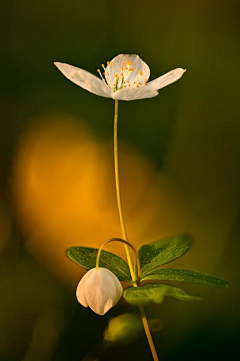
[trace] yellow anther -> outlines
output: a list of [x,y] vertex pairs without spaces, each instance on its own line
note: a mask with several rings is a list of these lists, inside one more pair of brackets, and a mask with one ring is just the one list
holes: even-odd
[[142,83],[140,82],[137,84],[142,85]]
[[119,74],[122,76],[123,76],[123,73]]
[[118,78],[118,74],[115,74],[115,77]]
[[142,77],[143,73],[141,70],[139,73]]
[[124,89],[125,88],[128,86],[124,85]]
[[100,65],[104,68],[105,68],[105,65],[103,64]]
[[127,63],[130,67],[131,63],[132,65],[131,61],[127,61]]
[[125,66],[125,62],[123,62],[123,66]]
[[136,86],[139,88],[139,85]]
[[100,69],[96,69],[98,70],[96,71],[100,73],[101,72]]
[[111,62],[107,61],[107,65],[111,64],[109,63]]

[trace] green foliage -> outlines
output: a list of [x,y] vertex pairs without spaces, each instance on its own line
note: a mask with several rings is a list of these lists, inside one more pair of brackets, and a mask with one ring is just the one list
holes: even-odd
[[201,300],[201,298],[199,297],[189,295],[185,292],[179,288],[173,287],[168,285],[156,284],[150,284],[140,287],[130,287],[124,291],[124,297],[128,303],[136,305],[140,303],[145,304],[152,302],[158,304],[162,302],[165,296],[170,296],[180,300],[186,301],[197,300]]
[[[128,265],[123,259],[116,255],[112,253],[105,251],[101,251],[100,261],[99,266],[108,269],[116,275],[120,281],[126,281],[131,282],[131,277]],[[94,268],[96,265],[96,260],[98,249],[86,247],[70,247],[67,251],[67,255],[71,260],[84,268],[88,270]]]
[[225,288],[229,286],[229,282],[214,276],[201,272],[189,270],[179,269],[173,269],[167,268],[165,269],[158,269],[149,273],[144,277],[143,276],[142,281],[144,280],[148,280],[152,279],[157,280],[164,280],[184,282],[189,283],[202,284],[220,288]]
[[181,234],[175,236],[169,237],[164,240],[159,240],[150,244],[145,245],[141,246],[139,250],[139,254],[141,269],[141,277],[145,278],[144,277],[150,272],[156,268],[167,263],[171,262],[176,259],[182,256],[190,249],[191,245],[191,240],[189,235],[185,234]]

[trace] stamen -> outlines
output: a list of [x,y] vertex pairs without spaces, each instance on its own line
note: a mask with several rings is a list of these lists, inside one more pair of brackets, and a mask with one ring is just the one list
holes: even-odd
[[143,73],[141,70],[139,73],[142,77]]
[[[105,84],[108,85],[106,81],[102,75],[101,70],[99,69],[97,69],[97,71],[99,74],[102,80],[102,82],[103,80]],[[104,72],[103,74],[105,74]]]

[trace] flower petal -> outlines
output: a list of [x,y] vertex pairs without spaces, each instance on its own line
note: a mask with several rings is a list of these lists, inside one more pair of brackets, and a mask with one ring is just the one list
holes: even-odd
[[100,269],[104,269],[106,273],[107,272],[110,275],[114,282],[115,286],[115,293],[116,291],[115,298],[115,302],[113,303],[113,307],[116,304],[121,297],[123,293],[123,288],[119,280],[111,271],[107,269],[102,268]]
[[148,87],[152,90],[158,90],[180,79],[186,70],[187,69],[178,68],[176,69],[171,71],[167,73],[160,77],[159,77],[152,81],[148,83]]
[[121,74],[122,70],[123,66],[124,68],[124,63],[126,67],[129,62],[131,62],[130,63],[129,67],[133,69],[124,80],[130,84],[132,84],[135,79],[139,82],[145,83],[146,81],[150,76],[150,70],[148,66],[138,55],[134,54],[119,54],[119,55],[112,59],[106,68],[106,73],[108,76],[108,82],[110,79],[110,86],[112,87],[115,82],[115,74]]
[[134,100],[147,98],[151,98],[157,96],[159,93],[155,90],[149,89],[149,86],[147,85],[143,85],[138,87],[134,87],[136,88],[122,89],[117,91],[112,94],[112,98],[114,99],[121,100],[129,101]]
[[93,270],[88,271],[82,278],[79,283],[76,290],[76,296],[78,301],[82,306],[87,307],[88,307],[88,304],[85,295],[85,289],[86,283],[89,277],[93,271],[95,269],[91,269]]
[[123,292],[122,287],[118,279],[113,273],[108,270],[103,268],[98,268],[100,269],[94,271],[91,275],[86,284],[85,291],[86,300],[90,308],[96,313],[100,315],[104,315],[107,311],[117,303]]
[[62,72],[65,77],[72,81],[72,82],[94,94],[104,97],[111,98],[112,90],[99,78],[85,70],[79,68],[68,64],[57,62],[55,62],[56,67]]

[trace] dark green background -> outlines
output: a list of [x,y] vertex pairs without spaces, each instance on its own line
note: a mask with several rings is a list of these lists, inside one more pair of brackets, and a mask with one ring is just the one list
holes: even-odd
[[[28,255],[24,247],[24,238],[15,221],[9,185],[16,146],[20,136],[31,119],[44,112],[59,111],[85,118],[99,137],[109,139],[112,135],[112,122],[113,102],[79,89],[63,78],[53,65],[54,60],[76,65],[94,73],[101,63],[111,59],[119,53],[137,53],[151,66],[151,79],[177,67],[187,68],[187,72],[179,82],[162,90],[159,96],[153,99],[130,102],[121,102],[121,138],[132,144],[155,161],[161,170],[170,174],[185,200],[188,207],[192,207],[194,222],[201,227],[201,219],[207,215],[209,224],[216,224],[210,243],[203,241],[201,257],[222,247],[214,273],[232,282],[231,288],[223,291],[196,288],[207,299],[201,303],[182,303],[179,307],[176,300],[167,300],[160,306],[148,310],[149,314],[159,314],[164,323],[164,329],[154,336],[161,360],[207,361],[233,359],[238,351],[238,338],[240,330],[239,294],[240,216],[240,124],[239,114],[240,48],[240,4],[238,0],[212,1],[101,1],[9,0],[1,4],[1,115],[0,168],[1,204],[10,220],[11,232],[7,245],[0,254],[0,304],[1,361],[30,360],[82,360],[92,347],[100,341],[108,318],[130,308],[121,305],[110,312],[107,317],[101,318],[77,305],[74,294]],[[100,360],[152,360],[144,338],[129,347],[113,349],[102,354]],[[63,326],[49,353],[44,354],[44,345],[55,337],[51,330],[52,314],[58,310],[64,310]],[[40,310],[54,309],[49,319],[47,311],[42,325],[33,336],[33,329],[38,315],[34,307],[37,301]],[[37,340],[32,356],[27,350],[34,336]],[[202,259],[197,266],[203,270],[209,269]],[[1,318],[8,313],[8,327]],[[53,288],[58,293],[57,299],[51,296]],[[192,324],[185,333],[185,323]]]

